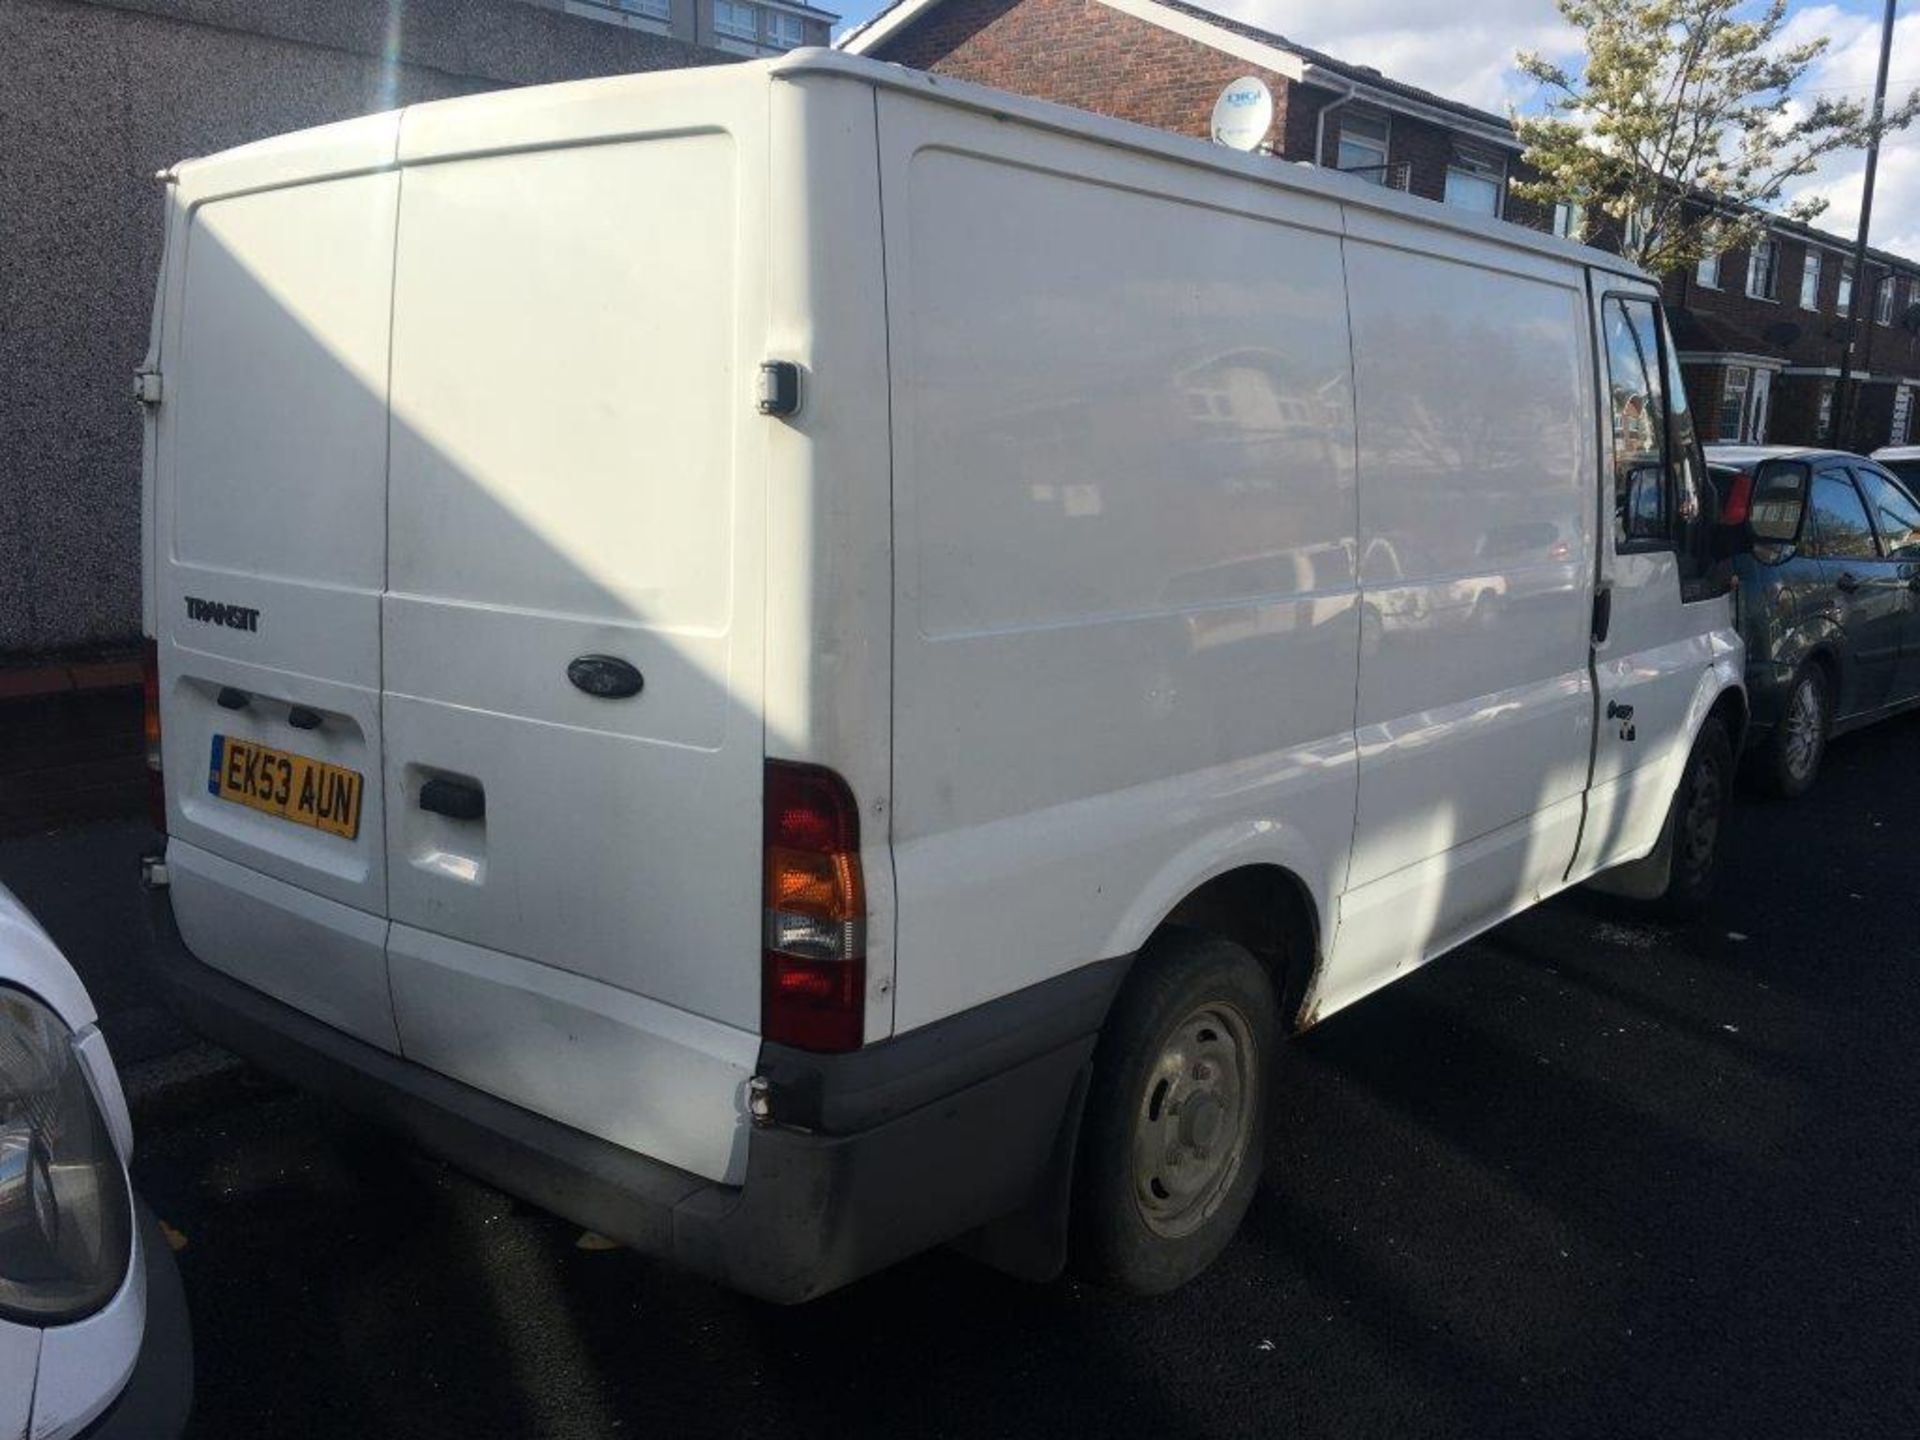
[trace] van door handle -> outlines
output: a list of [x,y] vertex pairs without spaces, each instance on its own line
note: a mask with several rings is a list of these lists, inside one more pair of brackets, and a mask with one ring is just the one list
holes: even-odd
[[306,731],[317,729],[322,724],[322,717],[318,712],[303,706],[292,706],[289,713],[288,724],[294,728]]
[[1861,587],[1861,580],[1851,572],[1843,572],[1836,581],[1836,585],[1839,590],[1846,593],[1853,593]]
[[247,708],[251,700],[246,692],[231,686],[222,686],[216,694],[216,703],[220,708],[231,711],[239,711]]
[[481,819],[486,812],[484,791],[479,784],[445,777],[433,777],[421,785],[417,803],[422,810],[461,820]]
[[1591,633],[1592,643],[1596,645],[1604,643],[1608,637],[1610,630],[1612,587],[1605,587],[1596,591],[1593,599]]

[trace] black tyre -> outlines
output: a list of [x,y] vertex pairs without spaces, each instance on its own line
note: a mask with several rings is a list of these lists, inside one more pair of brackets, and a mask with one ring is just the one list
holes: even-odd
[[1143,952],[1100,1037],[1081,1135],[1072,1221],[1075,1270],[1086,1279],[1134,1294],[1164,1294],[1196,1276],[1215,1259],[1237,1230],[1260,1180],[1273,1053],[1280,1033],[1273,987],[1259,963],[1242,946],[1199,932],[1169,927]]
[[1832,713],[1832,686],[1823,667],[1809,662],[1796,674],[1781,718],[1759,756],[1758,777],[1769,791],[1784,798],[1795,798],[1807,792],[1814,782],[1830,736]]
[[1657,909],[1672,918],[1685,919],[1699,914],[1710,897],[1715,875],[1719,834],[1730,797],[1734,763],[1731,742],[1723,723],[1711,717],[1702,726],[1673,799],[1669,818],[1671,863],[1667,888],[1655,902]]

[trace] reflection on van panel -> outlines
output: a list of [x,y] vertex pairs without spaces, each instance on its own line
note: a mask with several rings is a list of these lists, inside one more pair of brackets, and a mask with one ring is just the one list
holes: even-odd
[[[956,1236],[1020,1274],[1057,1272],[1071,1232],[1085,1273],[1135,1291],[1178,1284],[1219,1253],[1252,1195],[1279,1040],[1525,906],[1588,877],[1678,907],[1705,898],[1722,779],[1745,714],[1726,588],[1701,564],[1698,457],[1653,284],[1597,253],[1353,181],[848,57],[806,52],[771,62],[466,97],[287,137],[176,167],[150,364],[168,383],[147,416],[148,593],[177,950],[168,967],[188,1015],[227,1043],[346,1095],[494,1182],[761,1296],[800,1300]],[[231,803],[205,787],[206,755],[233,740],[358,774],[365,814],[352,836]],[[210,605],[258,612],[249,630],[204,622]]]

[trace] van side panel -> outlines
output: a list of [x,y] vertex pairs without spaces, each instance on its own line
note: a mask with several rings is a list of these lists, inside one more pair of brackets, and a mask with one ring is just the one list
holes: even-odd
[[1379,239],[1350,237],[1346,245],[1358,409],[1362,634],[1358,714],[1359,790],[1352,870],[1337,949],[1318,998],[1327,1010],[1559,887],[1576,843],[1591,749],[1591,683],[1587,664],[1595,549],[1592,389],[1581,270],[1515,256],[1428,228],[1372,222]]
[[1349,358],[1335,207],[1326,203],[885,93],[880,100],[895,433],[895,855],[899,913],[897,1028],[907,1029],[1137,945],[1192,886],[1237,864],[1268,862],[1297,869],[1320,903],[1338,888],[1353,817],[1352,727],[1357,637]]

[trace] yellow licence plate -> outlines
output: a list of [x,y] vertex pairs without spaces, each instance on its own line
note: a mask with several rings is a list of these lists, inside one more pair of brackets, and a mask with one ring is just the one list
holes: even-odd
[[352,840],[359,827],[363,780],[359,772],[247,740],[215,735],[212,740],[208,787],[213,796]]

